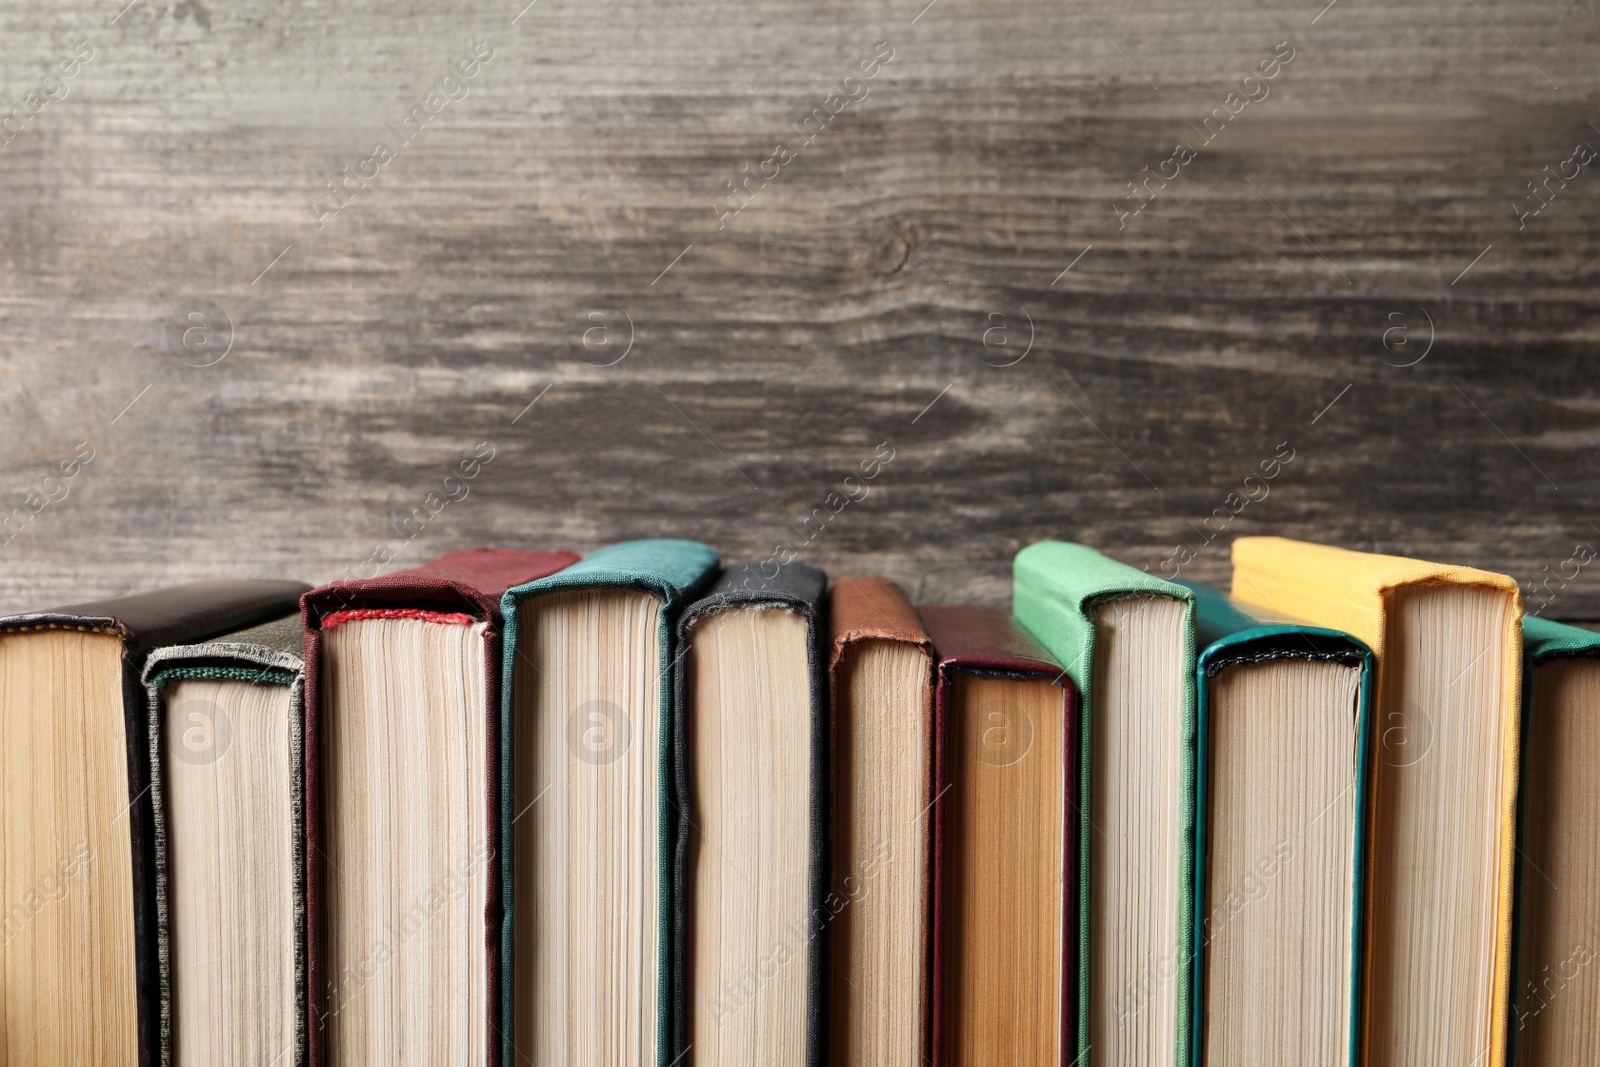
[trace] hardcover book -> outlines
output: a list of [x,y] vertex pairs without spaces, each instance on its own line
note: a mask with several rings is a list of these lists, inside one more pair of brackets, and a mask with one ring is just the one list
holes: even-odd
[[1522,788],[1520,796],[1518,890],[1510,1035],[1511,1061],[1521,1067],[1557,1067],[1595,1062],[1600,1056],[1600,981],[1593,966],[1600,952],[1600,790],[1595,787],[1594,769],[1600,762],[1600,634],[1527,616],[1523,620],[1525,667]]
[[[924,606],[921,615],[938,653],[936,702],[935,875],[933,887],[931,1067],[977,1067],[998,1062],[1067,1067],[1079,1058],[1075,1047],[1078,818],[1075,808],[1080,732],[1077,692],[1072,682],[1021,627],[999,609],[967,605]],[[900,817],[926,819],[926,810]]]
[[353,1065],[446,1062],[494,1067],[500,1062],[502,867],[505,823],[501,752],[501,596],[508,587],[557,572],[578,558],[570,553],[481,549],[444,555],[424,566],[366,580],[336,582],[307,594],[301,603],[306,634],[305,781],[307,812],[309,985],[312,1017],[311,1064]]
[[511,903],[502,926],[507,985],[500,1028],[508,1064],[516,1054],[541,1064],[583,1064],[589,1067],[669,1067],[673,1059],[672,887],[675,835],[673,672],[676,614],[714,576],[718,556],[706,545],[680,540],[644,540],[603,547],[563,572],[507,590],[501,606],[506,620],[505,681],[506,780],[513,795],[503,831],[511,846],[502,869]]
[[148,655],[142,675],[148,695],[149,762],[153,813],[162,1067],[206,1067],[211,1064],[260,1062],[299,1067],[307,1063],[309,1034],[305,978],[304,819],[303,760],[304,634],[297,614],[201,643],[160,647]]
[[139,672],[150,648],[198,640],[273,618],[291,610],[305,585],[278,581],[212,581],[0,618],[0,830],[4,835],[3,899],[8,902],[0,953],[5,999],[0,1061],[19,1064],[116,1063],[153,1067],[160,1062],[153,819],[148,787],[147,699]]
[[1283,1067],[1359,1066],[1360,960],[1373,659],[1369,649],[1343,632],[1272,621],[1245,612],[1214,588],[1186,583],[1197,595],[1198,687],[1194,1007],[1196,1065],[1273,1064]]
[[678,623],[675,750],[677,798],[675,946],[678,978],[674,1060],[691,1056],[698,1067],[820,1067],[822,935],[826,925],[827,701],[820,633],[825,578],[821,571],[790,562],[769,578],[755,564],[723,575],[702,597],[684,609]]
[[1344,631],[1368,645],[1376,659],[1362,1054],[1367,1067],[1467,1063],[1503,1067],[1506,1055],[1521,687],[1521,600],[1516,583],[1505,575],[1269,537],[1250,537],[1235,541],[1233,596],[1278,615]]
[[835,1067],[917,1067],[932,1058],[930,942],[933,820],[927,813],[934,798],[934,664],[932,643],[915,608],[900,588],[883,577],[840,577],[829,592],[831,723],[830,791],[831,877],[827,899],[827,1062]]
[[1192,1001],[1195,747],[1196,739],[1194,599],[1190,590],[1125,565],[1084,546],[1046,541],[1024,548],[1014,562],[1015,617],[1068,673],[1082,697],[1083,735],[1079,791],[1081,899],[1077,1049],[1080,1066],[1133,1064],[1189,1067]]

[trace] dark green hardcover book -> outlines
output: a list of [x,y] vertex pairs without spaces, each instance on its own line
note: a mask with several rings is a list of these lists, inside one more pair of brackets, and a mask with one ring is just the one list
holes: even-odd
[[[1263,619],[1209,586],[1183,582],[1196,593],[1199,652],[1196,665],[1198,719],[1194,881],[1193,1046],[1196,1066],[1270,1062],[1285,1067],[1359,1063],[1374,661],[1366,645],[1340,631]],[[1398,738],[1394,758],[1409,758],[1417,749]]]
[[303,1067],[308,1059],[303,733],[305,634],[298,614],[195,644],[165,646],[147,656],[142,676],[148,694],[149,758],[154,830],[161,1064],[171,1067],[180,1062],[235,1062],[260,1054],[285,1067]]
[[1520,1067],[1554,1067],[1591,1062],[1600,1052],[1600,1000],[1594,966],[1600,954],[1600,790],[1594,786],[1594,768],[1600,761],[1600,634],[1526,615],[1523,620],[1524,655],[1523,758],[1518,810],[1518,858],[1513,938],[1508,1062]]
[[503,811],[506,853],[501,859],[508,903],[502,935],[504,959],[503,1062],[670,1065],[671,1059],[673,849],[675,837],[673,671],[679,610],[715,575],[719,557],[704,544],[678,540],[641,540],[609,546],[548,577],[512,588],[504,594]]
[[1078,988],[1077,1065],[1189,1067],[1193,907],[1194,749],[1196,739],[1194,601],[1192,591],[1111,559],[1085,546],[1046,540],[1023,549],[1014,562],[1014,610],[1017,620],[1062,665],[1079,690],[1082,712],[1080,791],[1080,936]]

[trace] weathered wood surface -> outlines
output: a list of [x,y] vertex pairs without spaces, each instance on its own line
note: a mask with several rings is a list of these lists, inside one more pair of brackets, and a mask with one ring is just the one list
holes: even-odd
[[[925,599],[1008,600],[1010,555],[1041,536],[1078,538],[1159,572],[1185,541],[1198,552],[1183,576],[1225,581],[1229,539],[1271,531],[1505,569],[1530,586],[1552,574],[1549,617],[1600,619],[1600,568],[1569,563],[1578,544],[1600,546],[1597,500],[1600,164],[1567,163],[1579,142],[1600,146],[1596,11],[1591,3],[1196,5],[1047,0],[787,4],[694,0],[345,4],[96,0],[0,10],[0,101],[26,115],[0,150],[0,515],[0,602],[15,609],[202,576],[367,574],[377,545],[405,564],[472,543],[589,548],[620,537],[701,537],[733,559],[769,557],[785,541],[833,572],[887,572]],[[494,53],[407,144],[394,129],[480,40]],[[233,323],[226,358],[203,368],[228,331],[173,346],[167,322],[188,301],[213,301]],[[481,441],[494,455],[413,538],[398,526]],[[1284,441],[1295,458],[1208,543],[1199,528]],[[1160,169],[1180,141],[1197,152],[1136,216],[1127,183]],[[1226,98],[1283,41],[1294,55],[1235,117]],[[1572,173],[1537,216],[1517,220],[1545,166]],[[365,168],[378,174],[333,214],[326,183]],[[854,496],[807,541],[801,521],[846,488]],[[733,216],[726,183],[777,170]],[[870,482],[844,482],[885,441],[894,456]],[[70,480],[46,479],[83,441],[95,457]],[[882,40],[894,54],[870,79],[844,83]],[[69,80],[46,80],[82,41],[94,54]],[[1207,145],[1201,123],[1216,108],[1230,119]],[[29,91],[58,96],[30,113]]]

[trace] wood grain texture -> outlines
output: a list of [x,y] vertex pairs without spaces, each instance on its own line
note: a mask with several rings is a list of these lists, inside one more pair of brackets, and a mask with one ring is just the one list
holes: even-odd
[[[69,0],[0,11],[0,112],[23,108],[0,152],[0,428],[0,601],[7,610],[225,573],[323,580],[358,572],[381,544],[403,565],[474,543],[586,549],[626,536],[694,536],[734,559],[766,559],[782,541],[831,571],[888,573],[923,599],[1007,602],[1011,554],[1038,537],[1077,538],[1162,574],[1185,541],[1197,552],[1181,576],[1223,582],[1234,535],[1273,532],[1494,568],[1544,586],[1549,618],[1600,619],[1600,569],[1571,563],[1577,544],[1597,546],[1599,163],[1582,165],[1535,218],[1528,184],[1600,140],[1593,3],[1183,3],[1028,0],[783,4],[726,0],[348,3]],[[214,301],[232,321],[227,357],[209,367],[186,366],[169,344],[168,318],[187,301]],[[494,54],[408,143],[392,131],[480,40]],[[1295,56],[1208,144],[1201,124],[1282,41]],[[1198,528],[1283,441],[1295,458],[1208,543]],[[396,528],[481,441],[494,456],[413,538]],[[886,441],[895,457],[807,541],[799,525]],[[1157,170],[1181,140],[1197,152],[1135,217],[1128,183]],[[361,169],[381,140],[394,155],[332,215],[326,183]],[[760,171],[781,141],[794,153],[733,217],[726,184]],[[94,53],[69,80],[43,81],[83,41]],[[95,456],[73,479],[47,480],[83,441]],[[870,78],[844,83],[882,40],[894,55]],[[810,140],[831,92],[855,94]],[[28,92],[63,96],[28,114]]]

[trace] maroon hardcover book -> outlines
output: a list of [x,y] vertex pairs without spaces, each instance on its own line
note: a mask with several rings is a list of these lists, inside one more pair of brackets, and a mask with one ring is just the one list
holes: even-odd
[[[309,1002],[311,1022],[310,1062],[313,1067],[329,1062],[328,1029],[339,1011],[387,968],[406,940],[417,935],[410,917],[423,924],[438,914],[448,899],[471,881],[466,870],[439,877],[437,891],[419,895],[399,923],[391,923],[366,953],[335,975],[329,973],[330,921],[327,892],[330,803],[335,801],[323,776],[325,728],[323,705],[332,676],[323,670],[327,630],[365,620],[415,620],[423,624],[483,626],[486,778],[482,785],[486,817],[481,855],[472,855],[473,866],[480,864],[487,884],[482,907],[487,968],[482,989],[486,1047],[482,1062],[499,1067],[500,916],[504,903],[499,861],[502,809],[507,793],[502,787],[501,632],[500,599],[506,589],[557,572],[580,558],[569,552],[530,552],[484,548],[443,555],[429,564],[372,579],[334,582],[305,594],[301,602],[306,639],[305,757],[307,862],[306,879]],[[426,1058],[427,1049],[410,1050]]]
[[[934,877],[930,951],[932,976],[931,1047],[933,1067],[964,1067],[973,1050],[1008,1045],[1019,1062],[1037,1062],[1037,1050],[1058,1048],[1061,1067],[1071,1063],[1076,1045],[1078,794],[1081,726],[1078,694],[1070,679],[1017,623],[999,609],[973,605],[930,605],[918,609],[938,654],[935,705]],[[1060,824],[1060,857],[1038,858],[1028,835],[1041,817]],[[1055,904],[1041,894],[1059,895],[1059,926],[1040,922],[1041,909],[1054,914]],[[1012,1001],[999,996],[1000,986],[1012,988]]]

